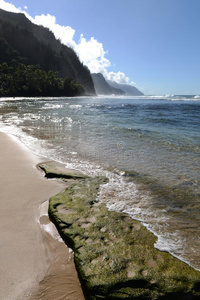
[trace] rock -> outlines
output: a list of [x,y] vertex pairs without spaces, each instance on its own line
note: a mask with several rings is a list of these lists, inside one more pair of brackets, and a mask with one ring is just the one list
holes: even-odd
[[66,167],[62,164],[57,162],[51,161],[52,162],[48,162],[41,164],[39,164],[38,167],[44,171],[47,178],[54,178],[77,179],[81,179],[89,177],[85,175],[81,172],[76,170],[64,168]]
[[100,185],[106,183],[107,179],[103,177],[81,179],[73,184],[64,191],[51,198],[49,204],[49,216],[56,226],[66,244],[72,248],[74,252],[74,259],[81,283],[87,300],[107,300],[111,299],[115,300],[124,299],[168,299],[173,300],[200,299],[200,272],[193,269],[188,265],[175,258],[166,252],[162,252],[153,247],[157,238],[144,227],[141,223],[130,218],[128,215],[108,210],[105,204],[100,203],[96,200],[98,195]]

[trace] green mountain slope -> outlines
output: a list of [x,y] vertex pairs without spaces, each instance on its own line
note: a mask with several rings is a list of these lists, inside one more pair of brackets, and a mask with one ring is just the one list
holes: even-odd
[[51,70],[58,73],[59,77],[72,77],[83,86],[87,95],[94,95],[95,93],[92,77],[89,71],[79,60],[75,52],[70,48],[64,45],[58,40],[55,37],[49,29],[34,24],[27,19],[23,13],[12,13],[0,9],[0,63],[6,62],[9,63],[14,60],[27,65],[40,65],[41,69],[47,72]]

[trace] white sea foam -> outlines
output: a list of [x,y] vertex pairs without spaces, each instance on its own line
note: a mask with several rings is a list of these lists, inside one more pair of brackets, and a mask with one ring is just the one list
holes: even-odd
[[82,105],[77,105],[73,104],[75,105],[70,105],[70,108],[75,109],[77,109],[78,107],[78,109],[82,107]]
[[[35,221],[39,224],[42,229],[43,230],[49,234],[55,239],[63,243],[63,241],[60,236],[54,224],[48,220],[48,205],[49,201],[46,201],[42,203],[39,208],[39,214]],[[46,224],[43,224],[40,220],[44,217],[46,217],[48,221]]]
[[51,221],[50,223],[46,224],[40,224],[41,228],[55,239],[62,243],[63,243],[63,241],[58,232],[55,226]]
[[154,246],[161,251],[167,251],[175,257],[181,260],[190,265],[195,269],[200,270],[200,269],[196,264],[196,262],[193,263],[191,259],[187,253],[188,242],[185,237],[182,236],[181,232],[177,229],[172,230],[172,229],[169,225],[170,221],[170,217],[166,215],[166,210],[157,208],[153,204],[154,200],[151,194],[147,192],[141,193],[140,188],[134,183],[127,182],[120,176],[116,175],[112,176],[110,182],[102,186],[100,192],[98,199],[103,202],[105,202],[109,210],[126,213],[134,219],[139,221],[150,231],[158,238]]
[[52,110],[55,109],[63,108],[65,106],[61,104],[56,104],[46,103],[43,107],[42,109],[46,110],[45,109],[47,110],[52,109]]

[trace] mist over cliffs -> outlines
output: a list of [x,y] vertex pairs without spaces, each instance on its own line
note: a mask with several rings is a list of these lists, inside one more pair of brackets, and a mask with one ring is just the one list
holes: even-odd
[[95,95],[95,91],[93,81],[89,70],[80,61],[74,50],[64,45],[58,40],[57,40],[52,32],[48,29],[34,24],[26,18],[24,14],[8,12],[0,9],[0,64],[4,62],[10,63],[14,60],[27,65],[40,65],[41,70],[58,72],[58,75],[63,78],[66,77],[72,77],[84,87],[85,94],[90,95]]
[[96,93],[99,95],[113,95],[111,94],[120,95],[124,95],[125,93],[125,92],[118,88],[113,87],[110,85],[108,83],[105,79],[103,75],[100,73],[92,73],[92,77],[94,84]]
[[125,94],[125,95],[130,96],[140,96],[145,95],[135,87],[131,85],[125,84],[120,84],[116,82],[108,80],[107,79],[107,83],[112,87],[123,90]]
[[141,92],[135,87],[131,85],[124,84],[120,84],[116,82],[108,80],[107,81],[101,73],[92,73],[92,76],[96,92],[99,95],[119,95],[136,96],[140,96],[145,95]]

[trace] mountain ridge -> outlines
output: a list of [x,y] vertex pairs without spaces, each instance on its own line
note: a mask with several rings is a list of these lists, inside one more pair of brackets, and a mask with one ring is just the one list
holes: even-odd
[[0,53],[1,51],[0,63],[6,62],[9,63],[14,59],[24,63],[34,65],[39,64],[41,68],[46,71],[51,71],[58,72],[59,77],[73,77],[81,84],[82,84],[85,90],[85,94],[90,95],[95,95],[95,91],[93,81],[89,69],[81,63],[77,55],[74,50],[64,45],[58,40],[57,40],[52,32],[45,27],[34,24],[22,13],[14,13],[5,11],[0,8]]
[[134,86],[126,84],[119,83],[109,80],[107,80],[108,84],[113,87],[116,88],[118,88],[124,91],[125,93],[125,95],[130,96],[140,96],[145,95]]
[[99,95],[119,95],[136,96],[140,96],[145,95],[135,87],[131,85],[124,84],[120,84],[116,82],[108,80],[107,81],[101,73],[91,73],[94,84],[95,90],[98,96]]
[[91,73],[94,84],[95,90],[98,96],[99,95],[113,95],[111,94],[119,95],[123,95],[125,94],[121,89],[110,86],[109,84],[101,73]]

